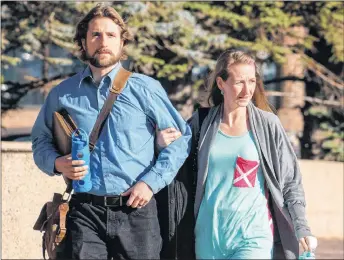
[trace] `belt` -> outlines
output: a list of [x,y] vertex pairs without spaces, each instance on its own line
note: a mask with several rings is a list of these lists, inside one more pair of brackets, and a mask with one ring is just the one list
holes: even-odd
[[85,193],[75,193],[77,194],[73,194],[72,198],[81,203],[90,203],[94,205],[99,205],[107,207],[118,207],[126,205],[127,200],[128,202],[129,196],[124,197],[119,195],[109,196],[99,196],[91,194]]

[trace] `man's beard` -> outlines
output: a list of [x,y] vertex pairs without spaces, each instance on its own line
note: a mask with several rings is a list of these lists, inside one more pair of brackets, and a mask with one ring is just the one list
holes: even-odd
[[[86,48],[85,53],[86,51],[86,61],[87,61],[92,65],[95,67],[100,68],[107,68],[115,64],[119,61],[122,54],[122,50],[116,55],[111,52],[110,50],[106,50],[102,49],[98,50],[91,56]],[[100,52],[106,52],[108,57],[106,58],[100,59]]]

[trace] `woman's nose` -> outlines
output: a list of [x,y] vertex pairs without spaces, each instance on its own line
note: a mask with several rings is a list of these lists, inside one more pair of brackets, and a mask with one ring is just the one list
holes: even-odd
[[249,87],[249,82],[245,81],[243,85],[243,87],[242,92],[246,94],[250,93],[249,92],[250,86]]

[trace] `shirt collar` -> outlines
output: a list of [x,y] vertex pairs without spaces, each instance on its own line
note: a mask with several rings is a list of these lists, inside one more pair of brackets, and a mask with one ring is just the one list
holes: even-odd
[[[122,66],[120,62],[118,62],[114,67],[104,78],[108,77],[110,80],[110,85],[111,87],[114,79],[117,74],[117,73]],[[89,78],[93,79],[92,74],[90,67],[91,66],[87,66],[82,73],[80,77],[79,88],[80,88],[82,83],[84,79]]]

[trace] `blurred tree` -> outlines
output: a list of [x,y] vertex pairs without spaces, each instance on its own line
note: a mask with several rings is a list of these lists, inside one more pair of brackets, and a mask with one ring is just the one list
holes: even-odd
[[[344,27],[344,8],[342,2],[268,2],[254,1],[248,2],[236,1],[216,2],[118,2],[108,3],[117,9],[127,21],[135,37],[134,42],[129,48],[131,70],[150,75],[160,80],[174,103],[185,118],[190,115],[196,102],[198,89],[204,87],[204,77],[214,66],[217,57],[225,49],[234,47],[247,49],[255,55],[259,62],[270,61],[283,65],[292,55],[297,54],[302,65],[307,73],[303,75],[281,74],[277,78],[270,80],[265,84],[289,81],[297,81],[306,83],[306,88],[312,88],[312,81],[322,81],[321,96],[306,90],[307,97],[301,97],[308,104],[325,105],[329,111],[335,111],[343,119],[342,106],[343,97]],[[68,60],[53,59],[45,51],[44,45],[51,42],[70,51],[72,55],[76,55],[71,39],[75,25],[78,19],[96,4],[92,2],[2,2],[2,42],[3,64],[10,66],[20,61],[9,55],[11,49],[22,48],[41,58],[50,66],[62,64]],[[45,78],[25,85],[12,82],[6,82],[12,94],[17,90],[24,89],[19,95],[23,95],[31,88],[41,87],[51,79]],[[316,45],[321,42],[330,48],[329,55],[326,59],[316,59],[322,51]],[[14,107],[19,99],[14,102],[2,103],[2,111]],[[271,93],[269,95],[285,96],[293,98],[292,93]],[[298,29],[302,30],[302,35]]]
[[[333,115],[340,118],[338,122],[343,121],[342,101],[343,97],[343,76],[338,76],[327,68],[331,64],[337,64],[342,67],[344,59],[344,27],[343,23],[344,15],[343,3],[335,2],[323,2],[223,2],[201,3],[194,2],[162,3],[132,3],[120,4],[115,7],[128,16],[128,21],[136,36],[134,44],[130,52],[135,60],[134,69],[159,78],[167,78],[169,84],[163,84],[168,87],[171,98],[179,110],[189,115],[198,96],[195,92],[204,82],[204,77],[191,77],[207,65],[212,69],[219,53],[228,48],[234,47],[245,48],[253,52],[260,61],[269,60],[280,64],[280,76],[268,82],[272,83],[278,81],[283,92],[271,93],[283,97],[282,106],[279,115],[292,140],[302,139],[305,143],[295,145],[296,153],[307,158],[311,157],[343,160],[343,137],[339,135],[326,135],[323,139],[315,141],[313,133],[319,124],[314,124],[312,128],[304,125],[302,112],[306,112],[309,107],[325,105],[329,115],[324,121],[334,125]],[[325,60],[316,59],[324,46],[315,47],[319,41],[324,41],[326,46],[331,46],[331,50]],[[314,87],[314,81],[321,81],[323,95],[317,95],[304,89]],[[307,113],[307,124],[315,119]],[[344,131],[343,124],[333,128]],[[308,127],[308,132],[304,133],[304,127]],[[303,150],[310,150],[309,155]],[[312,95],[305,97],[308,92]]]
[[[67,50],[72,54],[71,57],[75,54],[76,49],[72,42],[75,21],[78,16],[73,3],[67,2],[39,2],[29,1],[21,2],[13,1],[11,2],[1,2],[2,50],[2,69],[12,69],[21,62],[23,58],[37,59],[42,61],[42,70],[40,74],[42,78],[35,78],[31,75],[24,75],[25,83],[13,82],[6,82],[2,79],[6,86],[2,94],[2,111],[15,107],[19,101],[30,89],[42,87],[51,80],[48,73],[52,69],[57,71],[61,71],[61,66],[72,65],[72,58],[55,57],[50,54],[51,45],[55,45]],[[62,79],[68,75],[59,75],[54,77],[56,79]]]
[[[71,40],[73,35],[73,25],[75,22],[76,14],[74,11],[74,3],[64,2],[37,2],[33,1],[19,2],[14,1],[12,2],[1,2],[2,35],[5,35],[6,42],[2,49],[3,56],[8,57],[7,54],[16,49],[20,49],[44,61],[42,74],[44,78],[48,77],[47,70],[48,66],[58,66],[67,64],[71,64],[71,60],[50,56],[48,45],[53,43],[72,52],[75,50]],[[6,66],[7,59],[4,61]]]

